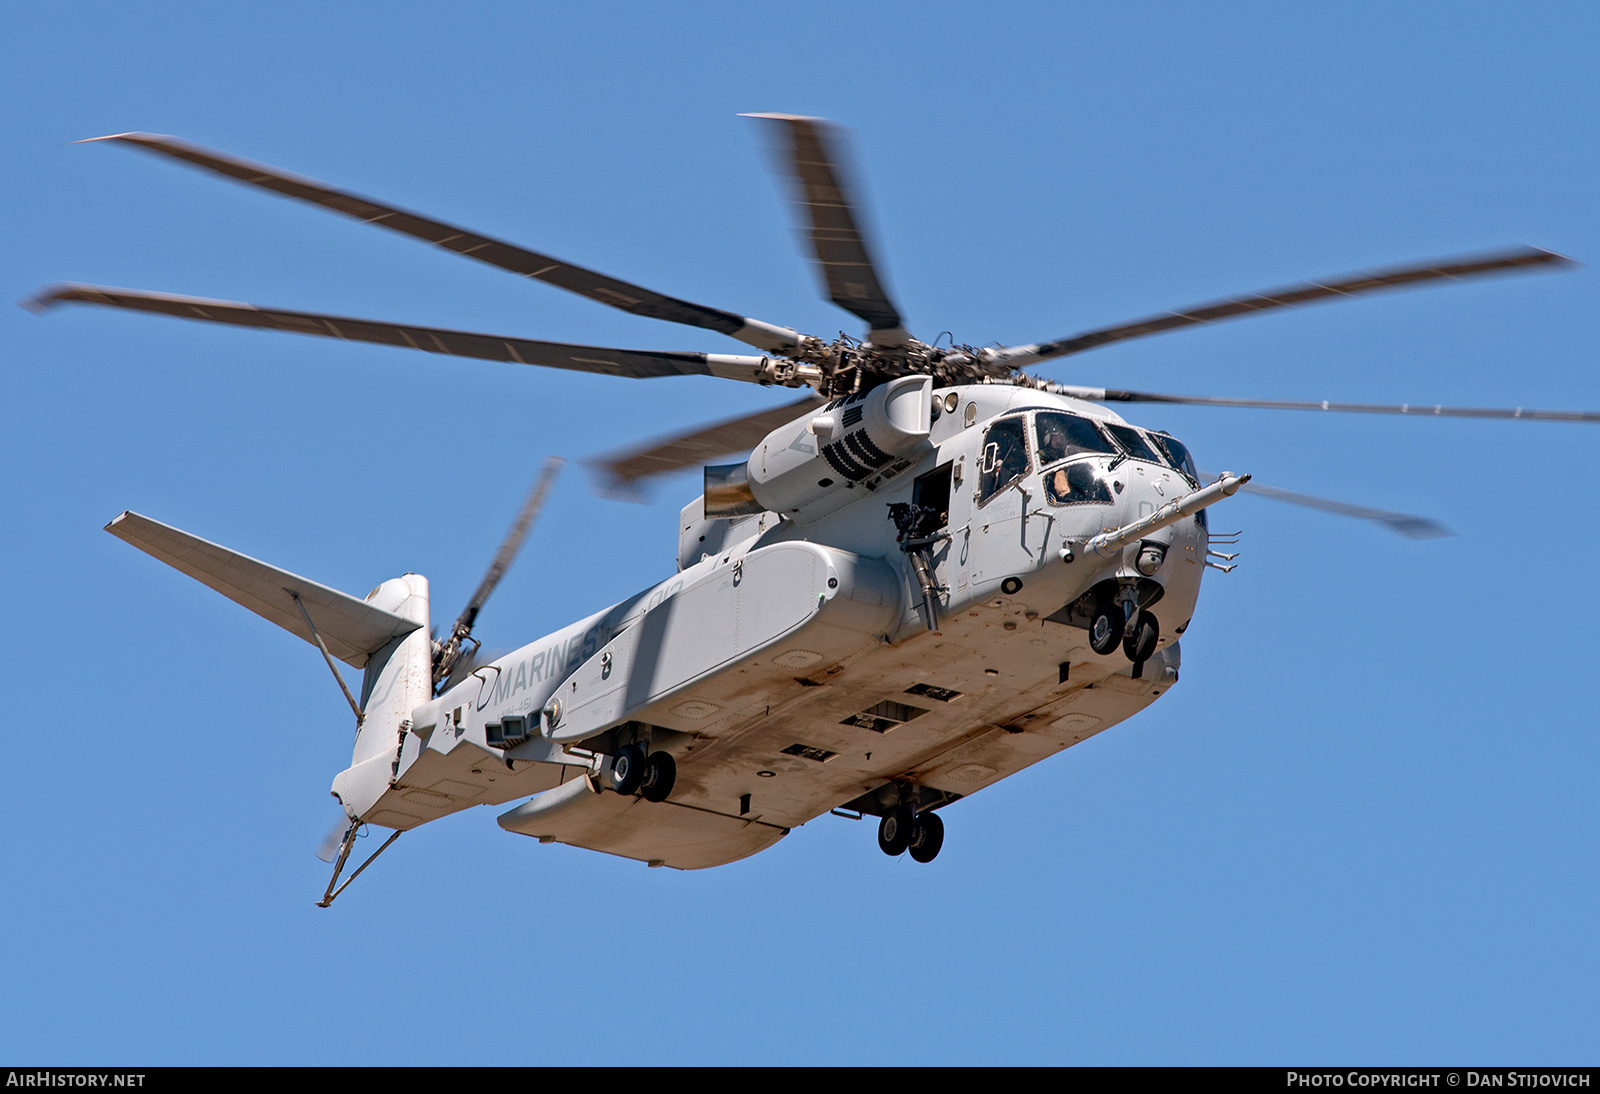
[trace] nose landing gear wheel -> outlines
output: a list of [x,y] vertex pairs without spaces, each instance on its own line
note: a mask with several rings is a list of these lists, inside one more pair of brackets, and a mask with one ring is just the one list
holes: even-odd
[[910,808],[900,806],[887,812],[880,821],[878,836],[879,847],[886,855],[897,856],[906,850],[912,838],[914,821]]
[[1096,654],[1105,655],[1114,651],[1123,636],[1125,618],[1122,609],[1114,604],[1102,604],[1097,610],[1089,626],[1090,644],[1091,648]]
[[909,845],[909,850],[912,858],[919,863],[931,862],[939,853],[944,839],[944,826],[941,818],[935,813],[927,813],[918,816],[913,823]]
[[648,801],[655,803],[665,801],[673,789],[676,773],[675,760],[669,752],[657,751],[649,756],[643,767],[641,790],[642,796]]
[[1142,611],[1139,616],[1134,634],[1123,638],[1123,649],[1128,659],[1136,664],[1141,664],[1153,655],[1159,638],[1159,623],[1149,611]]

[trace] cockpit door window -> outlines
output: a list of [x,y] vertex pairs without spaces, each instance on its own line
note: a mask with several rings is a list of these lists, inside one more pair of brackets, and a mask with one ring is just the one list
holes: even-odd
[[1019,480],[1028,472],[1029,462],[1025,432],[1025,419],[1018,417],[998,420],[987,429],[979,456],[979,505],[983,504],[996,494]]

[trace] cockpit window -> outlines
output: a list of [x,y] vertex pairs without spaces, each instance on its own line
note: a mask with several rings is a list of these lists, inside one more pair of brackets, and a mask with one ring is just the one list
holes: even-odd
[[1136,430],[1130,427],[1106,422],[1104,426],[1130,458],[1158,464],[1162,464],[1166,462]]
[[1111,494],[1094,461],[1083,460],[1066,464],[1053,471],[1047,471],[1044,476],[1045,493],[1050,504],[1059,506],[1094,503],[1110,504],[1113,500]]
[[1071,456],[1087,452],[1114,456],[1117,450],[1088,418],[1060,412],[1039,412],[1034,420],[1040,467],[1044,467]]
[[1170,457],[1169,464],[1180,471],[1197,487],[1199,486],[1199,477],[1193,458],[1186,446],[1168,434],[1158,432],[1151,434],[1151,438],[1160,449]]
[[991,497],[1020,479],[1027,473],[1029,467],[1025,433],[1025,419],[1018,417],[997,421],[987,429],[979,459],[979,505],[983,504]]

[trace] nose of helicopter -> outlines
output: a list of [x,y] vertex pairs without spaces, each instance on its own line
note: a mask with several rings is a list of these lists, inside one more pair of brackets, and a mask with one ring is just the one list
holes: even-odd
[[[1126,526],[1151,517],[1161,508],[1191,492],[1191,486],[1170,470],[1129,461],[1110,472],[1112,487],[1118,503],[1115,514],[1117,526]],[[1149,539],[1162,542],[1171,541],[1171,527],[1151,532]]]
[[[1236,491],[1249,476],[1225,475],[1221,481],[1197,489],[1188,477],[1167,467],[1125,461],[1100,468],[1101,480],[1095,484],[1098,500],[1111,502],[1109,506],[1071,506],[1061,511],[1063,516],[1081,514],[1089,520],[1076,535],[1063,526],[1061,548],[1051,553],[1065,563],[1076,582],[1105,587],[1104,597],[1124,586],[1139,586],[1141,603],[1169,600],[1167,608],[1187,619],[1197,593],[1208,537],[1203,514],[1204,507]],[[1088,490],[1079,491],[1088,500]]]

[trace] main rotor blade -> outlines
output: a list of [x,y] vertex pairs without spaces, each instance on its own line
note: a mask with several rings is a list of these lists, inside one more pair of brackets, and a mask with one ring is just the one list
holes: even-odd
[[116,141],[178,160],[295,199],[301,200],[432,244],[476,260],[573,292],[612,307],[638,315],[716,331],[770,352],[787,352],[799,345],[796,331],[664,295],[524,248],[403,210],[265,165],[243,160],[165,135],[131,132],[77,142]]
[[822,406],[823,400],[813,397],[744,416],[718,422],[686,434],[656,439],[641,446],[615,451],[587,462],[603,476],[602,488],[605,492],[635,500],[643,500],[637,485],[647,478],[710,462],[726,454],[750,450],[775,429],[794,420],[807,410]]
[[842,134],[838,127],[824,119],[776,113],[753,113],[745,116],[781,122],[788,139],[789,166],[796,184],[795,200],[806,212],[811,228],[813,250],[832,301],[869,323],[873,345],[898,346],[908,338],[899,312],[882,286],[858,226],[853,197],[841,164]]
[[62,302],[86,303],[169,315],[198,320],[409,348],[442,354],[636,378],[682,375],[707,375],[761,383],[766,358],[759,356],[625,350],[556,343],[259,307],[248,304],[116,288],[70,284],[50,287],[22,305],[38,313]]
[[1327,282],[1313,282],[1265,293],[1246,295],[1110,327],[1101,328],[1056,341],[992,350],[989,360],[1019,368],[1046,359],[1075,354],[1107,344],[1176,329],[1336,297],[1352,296],[1445,279],[1460,279],[1507,272],[1574,268],[1577,264],[1562,255],[1536,248],[1523,247],[1481,256],[1459,258],[1372,272]]
[[478,588],[457,621],[453,633],[460,634],[470,631],[481,609],[518,554],[534,521],[543,505],[551,483],[566,461],[560,457],[549,457],[545,461],[537,478]]
[[[1397,534],[1413,539],[1424,539],[1450,537],[1457,534],[1437,521],[1422,516],[1361,506],[1288,490],[1251,481],[1240,488],[1244,491],[1278,501],[1310,508],[1342,516],[1371,521]],[[1201,479],[1215,478],[1208,472],[1200,471]]]
[[1199,397],[1074,386],[1049,383],[1044,389],[1060,394],[1093,402],[1154,403],[1219,407],[1318,411],[1486,419],[1518,419],[1593,423],[1600,422],[1600,411],[1577,411],[1516,408],[1470,408],[1417,404],[1369,404]]

